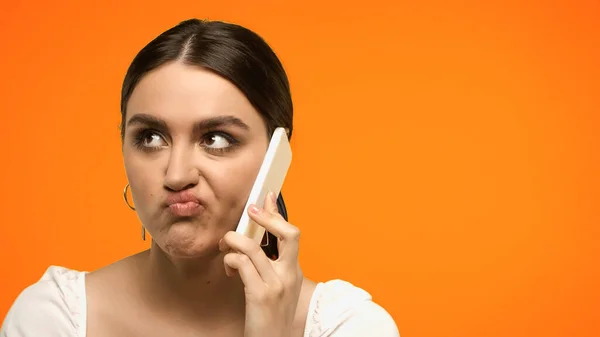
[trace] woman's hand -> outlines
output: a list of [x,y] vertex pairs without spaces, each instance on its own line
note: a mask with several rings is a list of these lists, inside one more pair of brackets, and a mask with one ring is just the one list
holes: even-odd
[[246,306],[245,337],[288,337],[291,331],[303,279],[303,275],[298,263],[299,229],[285,221],[278,211],[274,195],[270,192],[266,197],[264,209],[260,209],[255,206],[250,207],[249,212],[250,218],[278,238],[279,258],[274,261],[268,258],[258,243],[236,232],[228,232],[219,243],[220,250],[229,252],[224,257],[225,270],[228,276],[239,274],[245,286]]

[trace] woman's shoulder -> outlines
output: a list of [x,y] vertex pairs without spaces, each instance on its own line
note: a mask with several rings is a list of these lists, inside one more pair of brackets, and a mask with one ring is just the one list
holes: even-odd
[[341,337],[364,336],[398,337],[399,333],[396,323],[389,313],[380,305],[374,301],[369,292],[347,281],[339,279],[335,279],[317,283],[309,308],[306,322],[307,326],[305,337]]
[[85,276],[86,272],[67,268],[60,266],[50,266],[43,273],[41,278],[21,291],[10,308],[0,329],[0,336],[20,336],[84,336],[84,331],[86,314],[85,295]]

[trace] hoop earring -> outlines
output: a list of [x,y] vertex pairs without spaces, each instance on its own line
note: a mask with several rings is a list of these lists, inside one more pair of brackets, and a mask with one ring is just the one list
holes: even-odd
[[127,196],[127,191],[130,185],[127,183],[124,189],[123,193],[123,197],[126,204],[131,210],[135,211],[135,207],[133,207],[129,204]]
[[[123,193],[123,197],[126,204],[131,210],[135,211],[135,207],[133,207],[129,204],[127,196],[127,191],[129,187],[129,183],[127,183],[124,189]],[[142,225],[141,227],[142,231],[141,236],[143,241],[145,241],[146,231],[144,226]]]
[[[260,246],[263,247],[268,247],[269,245],[269,234],[266,230],[263,238],[267,239],[265,240],[261,240],[261,242]],[[263,241],[266,241],[264,244]]]

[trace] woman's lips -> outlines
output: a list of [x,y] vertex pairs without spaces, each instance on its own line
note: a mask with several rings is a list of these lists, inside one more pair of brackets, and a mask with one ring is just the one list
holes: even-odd
[[172,214],[176,216],[186,216],[186,217],[198,215],[205,209],[201,201],[193,192],[188,190],[172,194],[166,199],[166,204]]
[[186,217],[198,215],[205,209],[200,203],[192,201],[187,202],[183,202],[173,203],[169,205],[169,209],[172,214],[178,216],[186,216]]

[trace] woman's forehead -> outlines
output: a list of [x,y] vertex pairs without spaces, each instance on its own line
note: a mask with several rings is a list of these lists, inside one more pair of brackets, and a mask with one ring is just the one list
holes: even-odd
[[227,80],[211,71],[177,62],[164,65],[146,74],[137,85],[128,101],[127,112],[128,118],[136,114],[146,114],[155,116],[163,120],[194,121],[222,116],[233,116],[250,125],[261,122],[261,117],[246,97],[237,87]]

